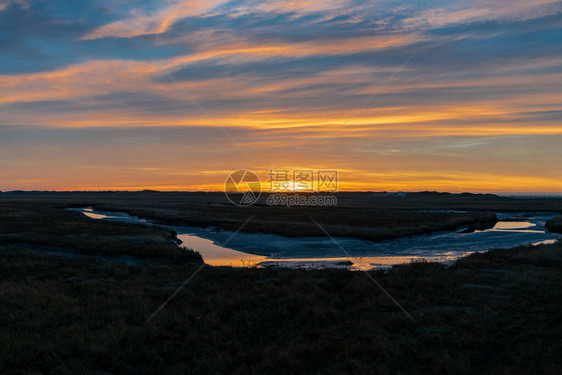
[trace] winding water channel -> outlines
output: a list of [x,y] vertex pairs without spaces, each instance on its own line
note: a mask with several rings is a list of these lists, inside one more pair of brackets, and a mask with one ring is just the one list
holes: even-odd
[[[386,267],[409,262],[413,260],[425,259],[429,261],[450,262],[469,253],[497,248],[509,248],[521,245],[536,244],[553,242],[562,237],[558,234],[548,232],[545,227],[546,221],[559,214],[551,213],[497,213],[499,221],[493,228],[469,233],[458,231],[439,232],[427,235],[421,235],[391,240],[375,242],[353,238],[339,238],[315,237],[290,238],[272,234],[248,233],[239,232],[233,236],[233,232],[207,228],[158,225],[174,229],[184,246],[200,252],[207,264],[218,266],[302,267],[307,268],[338,267],[354,269],[368,269]],[[81,212],[89,217],[94,219],[156,225],[148,220],[129,215],[125,213],[100,211],[89,208],[77,208],[72,210]],[[220,245],[227,242],[227,246]]]

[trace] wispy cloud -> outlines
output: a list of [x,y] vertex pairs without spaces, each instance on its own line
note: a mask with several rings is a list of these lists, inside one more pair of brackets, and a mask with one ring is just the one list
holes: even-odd
[[[192,189],[220,186],[220,171],[243,166],[262,170],[279,165],[299,165],[322,140],[334,132],[368,98],[373,97],[366,107],[357,112],[316,164],[348,170],[348,188],[373,189],[471,188],[489,191],[521,189],[524,183],[536,191],[558,186],[556,162],[562,155],[554,143],[562,141],[562,43],[562,1],[496,0],[404,2],[388,1],[190,1],[89,2],[0,0],[0,51],[3,59],[0,68],[0,135],[3,184],[0,188],[84,188],[154,186]],[[159,64],[258,157],[253,159],[237,156],[203,113],[163,73]],[[537,152],[549,153],[539,175],[526,161],[538,162]],[[472,178],[485,181],[481,188],[471,185]],[[512,165],[523,166],[520,172],[511,169]],[[23,145],[34,152],[22,153]]]

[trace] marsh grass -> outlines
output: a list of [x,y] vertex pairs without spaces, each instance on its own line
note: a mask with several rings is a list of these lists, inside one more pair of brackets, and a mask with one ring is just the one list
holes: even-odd
[[494,251],[468,256],[449,268],[435,263],[419,262],[387,271],[371,273],[414,317],[417,323],[410,322],[362,273],[339,270],[238,269],[226,267],[207,267],[147,325],[146,319],[196,268],[188,265],[132,266],[107,263],[91,258],[71,258],[28,252],[6,245],[0,248],[0,373],[35,371],[48,374],[95,373],[147,374],[152,373],[231,373],[236,374],[259,373],[403,373],[414,374],[437,373],[558,374],[562,369],[561,352],[562,284],[562,247],[558,244]]
[[154,226],[114,222],[105,222],[88,218],[81,213],[61,209],[45,202],[40,205],[33,203],[9,202],[0,202],[0,243],[30,245],[40,250],[42,245],[45,250],[58,251],[67,251],[82,254],[113,256],[133,256],[143,259],[158,259],[163,261],[182,262],[202,262],[201,255],[189,249],[181,248],[173,243],[176,233],[170,229]]
[[551,219],[546,223],[546,227],[550,232],[561,233],[562,233],[562,216],[558,216],[556,217]]
[[[81,215],[58,209],[69,205],[68,196],[38,205],[36,196],[30,201],[1,201],[0,218],[0,373],[13,374],[223,374],[351,373],[406,374],[562,374],[562,294],[562,247],[561,243],[472,254],[447,267],[437,263],[417,262],[385,271],[369,272],[416,320],[413,324],[363,273],[336,269],[314,270],[206,267],[148,324],[148,317],[200,266],[183,261],[131,266],[79,255],[72,257],[47,254],[37,250],[49,246],[68,246],[86,254],[110,252],[124,254],[137,253],[141,242],[146,245],[142,253],[167,254],[171,232],[153,227],[91,221]],[[79,247],[89,238],[91,247]],[[138,243],[130,240],[138,235]]]
[[[238,207],[229,205],[223,193],[160,193],[156,192],[122,193],[38,193],[0,194],[0,202],[27,203],[31,204],[49,202],[59,208],[92,206],[100,210],[126,212],[131,215],[147,218],[163,224],[202,227],[216,227],[222,229],[236,231],[252,215],[252,220],[242,227],[242,231],[252,233],[269,233],[292,237],[323,236],[324,234],[310,219],[309,214],[334,236],[360,238],[375,241],[430,233],[443,230],[454,230],[462,227],[470,230],[490,228],[497,222],[497,217],[486,209],[467,212],[421,212],[414,209],[424,209],[433,202],[440,201],[431,195],[408,207],[404,202],[368,194],[339,193],[337,207],[289,207],[269,206],[265,204],[266,194],[258,204],[248,207]],[[470,196],[473,202],[480,202],[485,198],[478,196]],[[408,199],[408,204],[413,203]]]

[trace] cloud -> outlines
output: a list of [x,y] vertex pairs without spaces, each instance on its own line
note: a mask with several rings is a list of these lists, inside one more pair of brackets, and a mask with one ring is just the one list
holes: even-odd
[[[3,60],[0,69],[0,139],[3,162],[0,173],[10,187],[36,186],[61,188],[159,186],[196,188],[220,183],[219,172],[243,165],[262,170],[280,164],[291,166],[305,165],[312,150],[341,129],[315,165],[346,169],[352,181],[346,186],[382,188],[397,188],[470,186],[471,178],[482,178],[490,189],[508,188],[509,178],[518,178],[536,187],[555,181],[560,150],[552,145],[562,137],[560,93],[562,88],[561,3],[552,1],[429,1],[425,2],[365,1],[197,1],[75,2],[57,1],[0,1],[0,51]],[[233,156],[235,149],[216,122],[242,142],[255,156]],[[543,152],[547,171],[539,173],[526,160],[537,161]],[[519,173],[513,165],[525,167]],[[374,184],[377,178],[388,182]]]
[[133,15],[123,20],[119,20],[99,27],[81,38],[85,40],[109,37],[128,38],[142,35],[153,34],[160,34],[166,31],[177,20],[191,16],[196,16],[204,15],[218,5],[223,2],[219,0],[191,0],[189,1],[164,1],[165,6],[155,11],[151,11],[150,14]]
[[502,0],[491,2],[478,0],[474,1],[451,2],[445,7],[422,10],[414,16],[403,21],[404,26],[417,29],[422,28],[437,28],[455,24],[467,24],[488,21],[503,21],[504,23],[518,21],[524,21],[532,19],[541,18],[562,12],[562,4],[556,0],[542,0],[529,2],[524,0]]

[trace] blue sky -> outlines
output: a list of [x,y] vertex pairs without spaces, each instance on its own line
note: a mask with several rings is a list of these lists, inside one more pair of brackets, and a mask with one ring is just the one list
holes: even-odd
[[0,189],[108,189],[219,190],[229,171],[244,167],[263,173],[270,168],[329,168],[341,170],[345,188],[353,190],[427,190],[512,192],[517,191],[562,192],[562,170],[558,165],[562,135],[562,2],[556,1],[181,1],[4,1],[0,1],[0,158]]

